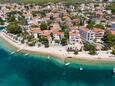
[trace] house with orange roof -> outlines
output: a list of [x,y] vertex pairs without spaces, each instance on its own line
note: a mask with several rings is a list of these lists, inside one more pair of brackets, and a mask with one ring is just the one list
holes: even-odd
[[49,45],[52,41],[51,32],[50,30],[43,30],[43,31],[42,35],[47,37],[47,38],[49,42]]
[[32,14],[30,12],[26,11],[24,11],[22,15],[26,18],[24,19],[31,20],[32,16]]
[[66,15],[62,18],[66,19],[69,19],[69,16]]
[[69,43],[71,44],[80,43],[81,39],[80,36],[79,31],[75,30],[73,30],[69,32]]
[[94,28],[93,30],[95,33],[96,40],[99,41],[103,38],[105,32],[106,31],[100,28]]
[[100,10],[96,11],[96,13],[97,17],[101,17],[105,14]]
[[51,32],[50,30],[43,30],[43,34],[42,35],[46,36],[50,36]]
[[112,29],[106,30],[109,32],[114,35],[115,35],[115,29],[111,28]]
[[57,32],[53,34],[54,38],[54,40],[59,40],[63,38],[64,38],[64,32]]
[[31,30],[31,32],[34,37],[34,38],[38,38],[38,36],[43,34],[43,30],[42,32],[40,28],[35,28]]
[[52,27],[50,28],[52,33],[55,33],[59,31],[61,29],[58,28],[54,28]]
[[38,21],[40,18],[40,16],[34,16],[32,19],[33,21],[38,22]]
[[55,23],[51,25],[53,27],[51,28],[56,28],[60,30],[61,28],[59,24],[60,23]]
[[115,30],[110,32],[113,33],[111,34],[115,35]]
[[45,16],[44,19],[46,21],[50,21],[50,16]]
[[59,23],[60,21],[61,23],[61,18],[59,17],[58,16],[55,20],[55,22]]
[[75,23],[79,23],[81,21],[79,20],[81,19],[77,18],[72,20],[74,24]]
[[56,12],[58,13],[53,13],[53,17],[56,18],[58,18],[60,15],[60,13]]

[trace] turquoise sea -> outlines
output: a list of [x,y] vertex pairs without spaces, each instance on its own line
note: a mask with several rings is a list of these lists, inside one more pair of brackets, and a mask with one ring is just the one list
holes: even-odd
[[[43,56],[37,55],[27,55],[20,53],[16,53],[11,55],[12,49],[8,46],[4,40],[0,39],[0,86],[115,86],[115,75],[112,74],[112,68],[115,67],[115,65],[111,64],[101,65],[100,64],[96,66],[92,65],[85,65],[78,63],[71,63],[70,65],[66,66],[64,66],[64,65],[61,61],[53,59],[53,58],[49,60]],[[86,70],[80,72],[79,68],[82,67]]]

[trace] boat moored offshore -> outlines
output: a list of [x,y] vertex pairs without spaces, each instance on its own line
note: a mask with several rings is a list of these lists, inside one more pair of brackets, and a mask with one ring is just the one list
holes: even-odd
[[65,63],[66,66],[71,64],[69,63],[71,62],[69,62]]
[[115,74],[115,68],[113,68],[112,73]]

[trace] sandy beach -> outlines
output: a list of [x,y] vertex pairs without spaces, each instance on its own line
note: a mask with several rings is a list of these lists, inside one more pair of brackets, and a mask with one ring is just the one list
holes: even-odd
[[71,57],[73,59],[77,59],[75,60],[79,59],[90,60],[95,60],[95,61],[99,60],[103,61],[101,60],[108,61],[115,61],[115,56],[111,55],[112,54],[107,54],[103,51],[97,51],[102,53],[101,54],[95,55],[90,55],[86,53],[88,52],[83,51],[78,53],[80,54],[76,55],[75,55],[71,52],[67,52],[65,47],[63,47],[53,46],[48,48],[42,47],[38,47],[34,46],[36,47],[31,47],[27,45],[23,44],[20,43],[15,40],[3,32],[1,30],[0,35],[0,37],[6,41],[12,46],[16,48],[16,51],[19,51],[24,53],[28,53],[28,54],[30,53],[35,54],[33,53],[37,54],[51,56],[56,57],[64,61],[66,58]]

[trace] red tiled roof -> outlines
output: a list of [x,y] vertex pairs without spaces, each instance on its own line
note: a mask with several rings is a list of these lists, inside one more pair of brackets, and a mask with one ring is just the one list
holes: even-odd
[[72,30],[76,30],[78,28],[74,26],[74,27],[69,28]]
[[54,34],[60,35],[64,35],[64,32],[57,32]]
[[31,16],[31,14],[27,12],[25,12],[24,11],[23,16]]
[[36,28],[37,29],[33,29],[32,32],[35,33],[42,33],[42,31],[41,30]]
[[112,34],[115,35],[115,31],[111,31]]
[[94,28],[93,31],[96,32],[104,32],[104,30],[100,28]]
[[62,17],[66,19],[70,17],[67,16]]
[[58,17],[57,19],[56,17],[56,20],[60,20],[62,19]]
[[90,30],[87,28],[83,28],[82,31],[87,32]]
[[39,16],[34,16],[33,19],[37,19],[41,17]]
[[58,32],[59,30],[59,28],[51,28],[51,32]]
[[56,26],[54,25],[58,26],[60,24],[58,23],[54,23],[53,26]]
[[103,15],[103,12],[100,10],[99,10],[95,13],[98,15]]
[[51,31],[49,30],[43,30],[43,35],[45,36],[49,36],[51,33]]
[[73,22],[79,22],[80,20],[78,17],[77,19],[73,19]]
[[110,28],[106,31],[113,33],[111,34],[115,35],[115,30],[113,28]]
[[74,31],[73,31],[69,32],[70,37],[71,36],[74,36],[78,34],[78,32]]

